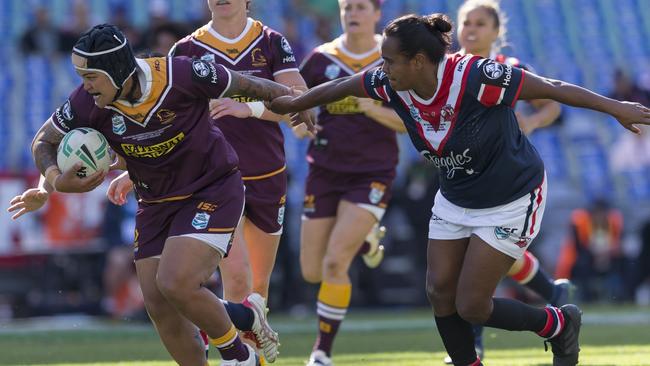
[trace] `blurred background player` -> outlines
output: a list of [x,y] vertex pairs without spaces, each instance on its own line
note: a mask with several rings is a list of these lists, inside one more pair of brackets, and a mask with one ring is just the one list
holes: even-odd
[[[310,143],[307,158],[309,165],[301,229],[300,262],[303,277],[307,282],[320,285],[317,302],[318,335],[307,365],[331,365],[332,348],[335,337],[350,303],[352,287],[348,272],[352,261],[359,252],[369,267],[377,267],[383,256],[383,248],[378,244],[384,230],[378,226],[386,209],[398,159],[398,149],[395,132],[405,132],[404,125],[394,111],[368,98],[348,97],[320,107],[318,117],[319,131]],[[381,64],[380,48],[381,36],[376,34],[376,28],[381,16],[381,0],[339,0],[340,20],[344,33],[339,37],[316,48],[301,65],[301,72],[309,87],[315,86],[373,68]],[[295,127],[296,136],[305,137],[305,130],[300,127]]]
[[[457,35],[461,54],[470,54],[493,59],[500,62],[529,71],[535,72],[532,67],[513,57],[508,57],[498,52],[505,43],[507,17],[500,9],[498,1],[492,0],[468,0],[459,8],[457,24],[458,28]],[[526,251],[523,257],[516,260],[508,274],[512,279],[536,292],[548,303],[557,306],[572,302],[573,286],[568,280],[562,279],[555,281],[541,268],[538,260],[530,251]],[[550,125],[559,117],[561,110],[560,104],[551,100],[527,100],[530,107],[516,113],[520,128],[524,134],[528,135],[536,129]],[[482,339],[483,327],[475,326],[475,345],[479,356],[483,359],[484,351]],[[444,362],[451,365],[451,357],[446,357]]]
[[[239,166],[246,189],[244,216],[237,229],[232,249],[227,257],[220,265],[224,290],[224,300],[231,302],[225,306],[238,329],[245,331],[244,336],[253,339],[262,350],[267,360],[273,362],[277,355],[277,345],[260,343],[251,330],[254,317],[251,308],[246,306],[250,292],[262,294],[265,306],[271,276],[282,231],[287,187],[287,179],[284,152],[284,139],[278,123],[282,117],[265,109],[261,100],[243,95],[234,95],[229,98],[211,100],[211,114],[215,123],[235,150],[239,158]],[[299,72],[291,47],[285,37],[259,22],[247,16],[251,2],[243,0],[218,1],[211,0],[207,2],[211,15],[211,21],[176,43],[168,53],[172,56],[187,56],[221,64],[242,73],[272,80],[292,88],[306,90],[306,85]]]
[[624,297],[627,284],[624,275],[625,264],[622,247],[624,221],[623,216],[619,210],[611,207],[610,201],[604,199],[597,199],[588,207],[574,210],[571,215],[571,227],[568,240],[564,243],[558,259],[556,273],[573,278],[578,286],[578,294],[581,301],[588,302],[604,301],[606,299],[616,299]]
[[[234,248],[220,266],[223,282],[224,300],[239,304],[252,292],[261,294],[267,302],[270,281],[282,232],[287,190],[287,176],[284,152],[284,138],[278,123],[283,117],[266,110],[261,100],[241,95],[236,95],[211,101],[211,114],[215,122],[237,153],[246,191],[244,215],[234,238]],[[211,17],[211,21],[177,43],[169,55],[179,55],[211,60],[243,73],[265,78],[296,89],[305,90],[306,86],[299,72],[291,46],[284,36],[258,21],[248,17],[251,1],[241,0],[208,0]],[[273,362],[276,356],[271,345],[261,344],[250,331],[253,318],[244,307],[235,312],[233,306],[227,307],[238,329],[245,330],[244,337],[255,339],[268,361]]]
[[[278,123],[283,117],[266,110],[261,100],[241,95],[234,95],[229,98],[218,99],[211,101],[211,114],[216,124],[236,151],[240,161],[239,165],[246,188],[246,205],[242,222],[235,237],[235,243],[240,243],[223,263],[221,269],[224,279],[224,296],[226,300],[241,301],[252,291],[268,296],[268,288],[282,229],[287,183],[283,136]],[[258,21],[247,16],[251,2],[244,0],[208,0],[212,17],[211,21],[177,43],[169,55],[195,57],[216,62],[243,73],[275,81],[286,86],[306,90],[306,85],[300,74],[291,48],[285,37]]]

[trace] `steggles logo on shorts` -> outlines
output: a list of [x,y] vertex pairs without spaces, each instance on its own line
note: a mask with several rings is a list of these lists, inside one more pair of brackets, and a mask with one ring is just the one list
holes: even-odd
[[210,215],[204,212],[201,212],[196,214],[192,221],[192,225],[195,229],[200,230],[205,229],[207,228]]

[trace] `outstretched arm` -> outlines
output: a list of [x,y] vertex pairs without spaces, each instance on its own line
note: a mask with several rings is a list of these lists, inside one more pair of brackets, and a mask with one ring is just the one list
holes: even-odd
[[11,218],[15,220],[25,214],[38,210],[45,204],[49,197],[49,193],[53,191],[53,188],[46,182],[44,177],[40,176],[39,184],[37,188],[28,189],[23,193],[12,198],[10,202],[10,207],[7,208],[7,212],[14,213]]
[[266,101],[270,101],[278,97],[291,94],[292,90],[288,87],[267,79],[260,78],[253,76],[244,75],[230,69],[231,79],[230,85],[223,96],[227,97],[241,95],[258,98]]
[[307,110],[314,107],[330,103],[341,99],[347,96],[354,96],[364,98],[368,97],[363,87],[363,74],[359,73],[351,76],[333,80],[310,89],[306,93],[294,98],[287,97],[275,99],[271,104],[271,110],[276,113],[283,114]]
[[[231,70],[231,83],[224,95],[226,96],[241,95],[258,98],[267,101],[271,101],[278,97],[292,95],[294,94],[294,90],[288,87],[270,80],[265,79],[252,76],[246,76]],[[315,132],[315,115],[309,111],[296,111],[300,112],[295,118],[291,125],[296,125],[304,123],[309,131]]]
[[[263,120],[275,122],[288,121],[290,116],[281,115],[274,113],[267,109],[263,102],[256,101],[250,102],[246,102],[238,101],[237,98],[220,98],[210,100],[210,114],[213,119],[220,118],[226,116],[233,116],[239,118],[245,118],[254,117]],[[303,92],[307,90],[306,83],[298,71],[290,71],[281,73],[274,77],[274,81],[290,88],[295,91],[299,91]]]
[[635,133],[640,133],[640,130],[633,124],[650,124],[650,109],[638,103],[623,102],[608,98],[584,88],[562,81],[545,78],[527,72],[524,79],[522,89],[519,98],[524,100],[541,99],[551,99],[564,104],[571,106],[591,109],[612,115],[627,129]]

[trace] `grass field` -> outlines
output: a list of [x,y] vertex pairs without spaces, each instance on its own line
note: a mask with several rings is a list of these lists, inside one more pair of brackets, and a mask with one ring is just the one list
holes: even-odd
[[[153,366],[169,366],[173,365],[151,327],[98,323],[73,325],[76,330],[40,331],[27,330],[19,325],[8,328],[0,325],[0,365],[63,365],[86,366],[92,365]],[[432,319],[426,311],[408,313],[386,312],[350,316],[335,344],[335,362],[337,366],[368,365],[389,366],[442,365],[443,347],[434,327]],[[628,317],[620,318],[620,313],[600,312],[594,317],[586,318],[581,337],[582,342],[581,365],[650,365],[650,309],[637,310]],[[521,365],[550,365],[552,357],[550,350],[546,354],[541,339],[531,334],[489,330],[484,334],[487,350],[486,365],[502,366]],[[273,325],[280,331],[282,340],[281,357],[274,365],[283,366],[303,365],[310,351],[314,336],[314,319],[294,320],[279,316],[272,318]],[[212,365],[218,365],[218,360],[213,360]]]

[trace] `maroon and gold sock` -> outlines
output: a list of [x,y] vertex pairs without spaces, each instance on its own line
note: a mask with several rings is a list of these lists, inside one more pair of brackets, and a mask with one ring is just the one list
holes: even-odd
[[232,360],[245,361],[250,357],[248,349],[241,341],[233,324],[230,329],[224,336],[209,340],[219,351],[223,360]]
[[314,350],[320,350],[324,352],[330,357],[333,344],[335,338],[339,327],[345,316],[351,299],[351,284],[335,284],[324,282],[321,284],[318,296],[317,310],[319,325],[319,331],[317,339],[314,346]]

